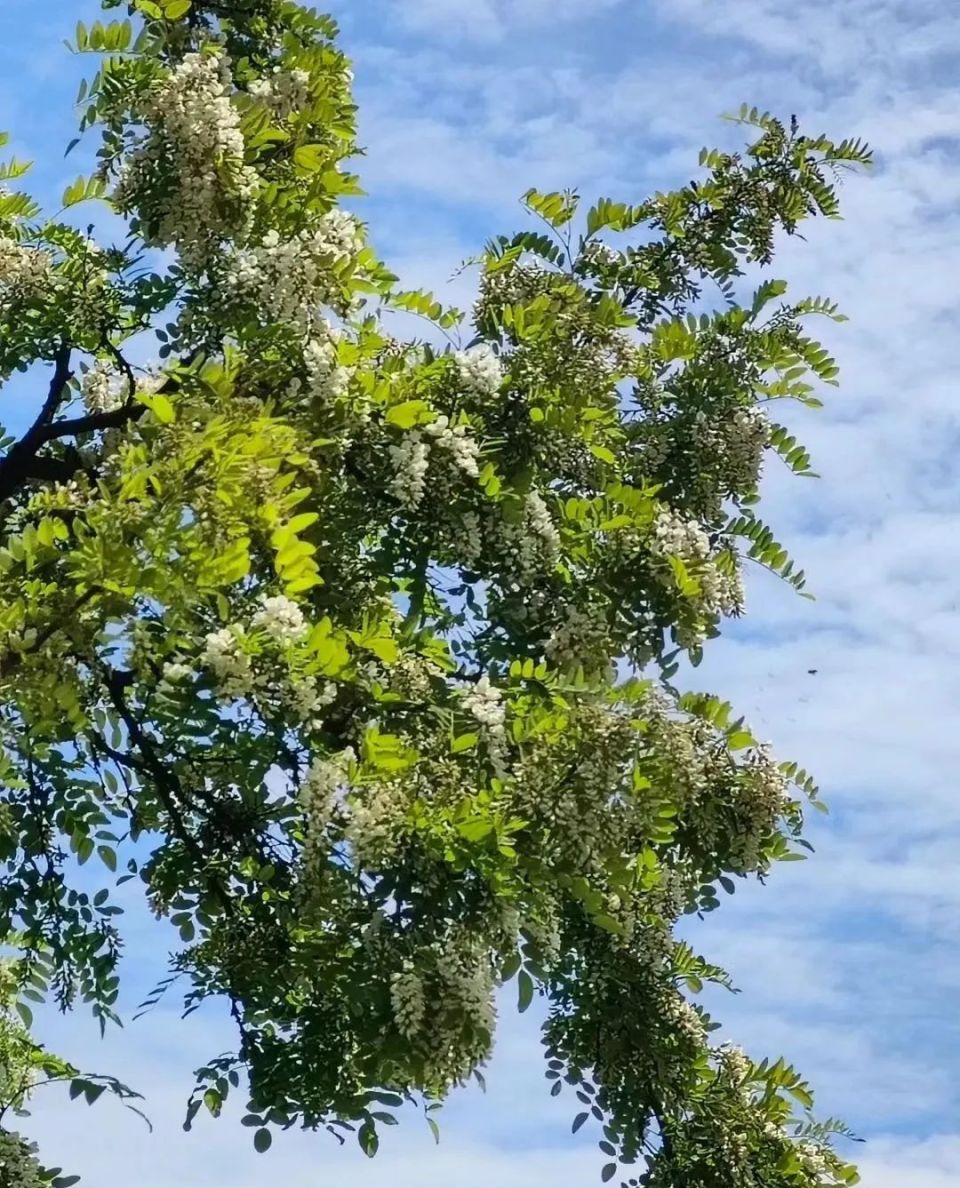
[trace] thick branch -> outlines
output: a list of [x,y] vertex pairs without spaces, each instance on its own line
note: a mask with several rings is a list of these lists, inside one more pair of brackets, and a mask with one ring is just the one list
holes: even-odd
[[132,404],[128,402],[113,410],[78,417],[55,422],[45,427],[41,436],[40,444],[81,433],[122,427],[129,422],[139,419],[147,410],[146,406],[141,404]]
[[46,398],[36,419],[24,436],[13,446],[5,458],[0,462],[0,501],[8,498],[28,475],[31,463],[35,458],[36,453],[47,439],[44,435],[64,395],[71,376],[70,365],[71,348],[65,345],[58,351],[55,361],[55,367]]
[[[0,503],[14,495],[25,482],[32,480],[65,482],[69,480],[82,465],[79,456],[67,458],[38,457],[39,450],[46,444],[84,433],[120,428],[136,421],[146,413],[148,407],[130,399],[116,409],[57,421],[53,420],[70,378],[70,347],[62,347],[56,358],[56,367],[44,405],[32,426],[0,462]],[[169,374],[157,392],[169,392],[179,387],[179,379]],[[200,353],[194,351],[181,361],[183,366],[190,366]]]

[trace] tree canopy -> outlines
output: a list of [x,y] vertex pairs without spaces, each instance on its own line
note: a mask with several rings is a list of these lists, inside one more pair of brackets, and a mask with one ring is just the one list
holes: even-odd
[[[353,79],[331,20],[288,0],[105,0],[106,20],[76,30],[75,50],[98,57],[80,96],[83,133],[99,137],[97,172],[66,191],[63,211],[49,218],[20,186],[23,164],[8,162],[0,202],[0,378],[26,371],[43,383],[29,429],[0,443],[0,927],[16,949],[8,997],[29,1026],[31,1000],[87,1006],[106,1028],[118,1019],[123,932],[115,885],[138,880],[151,910],[171,923],[170,985],[189,1008],[223,998],[237,1023],[237,1050],[200,1068],[187,1119],[241,1091],[258,1151],[290,1125],[354,1134],[369,1155],[395,1110],[420,1109],[431,1126],[446,1094],[480,1072],[493,1047],[499,987],[512,981],[521,1011],[540,998],[549,1092],[570,1094],[574,1128],[594,1127],[605,1158],[602,1179],[657,1188],[814,1188],[857,1180],[831,1143],[841,1125],[812,1121],[810,1089],[793,1069],[718,1043],[697,994],[727,976],[674,934],[683,913],[708,913],[742,881],[802,854],[803,813],[817,789],[798,764],[780,762],[719,698],[675,690],[677,668],[744,610],[743,568],[758,562],[802,590],[803,578],[756,510],[762,462],[774,454],[801,475],[811,460],[772,411],[784,399],[815,406],[838,367],[805,327],[811,316],[841,317],[826,298],[785,299],[786,284],[765,277],[777,236],[837,210],[836,173],[870,160],[860,141],[835,142],[745,107],[743,152],[702,151],[699,180],[633,204],[530,190],[524,202],[540,224],[485,245],[469,315],[402,287],[373,251],[356,205]],[[117,242],[95,242],[71,208],[90,199],[108,203],[126,222]],[[9,1008],[0,1029],[0,1047],[45,1061]],[[4,1131],[0,1156],[47,1177],[21,1139]],[[398,310],[429,321],[423,342],[398,335]]]

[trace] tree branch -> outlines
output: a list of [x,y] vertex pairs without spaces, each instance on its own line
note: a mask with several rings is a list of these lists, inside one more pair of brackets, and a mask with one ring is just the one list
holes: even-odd
[[56,412],[71,377],[70,365],[71,347],[64,344],[55,356],[55,367],[46,398],[34,422],[21,439],[15,443],[5,458],[0,461],[0,501],[10,497],[28,474],[30,463],[45,440],[44,434]]
[[[171,820],[174,833],[197,864],[201,873],[208,865],[207,858],[188,825],[180,805],[188,800],[178,776],[166,766],[157,754],[154,743],[131,711],[124,695],[126,684],[122,673],[104,665],[102,671],[111,699],[143,761],[143,770],[151,776],[158,794]],[[211,882],[227,915],[232,914],[233,906],[231,898],[220,880],[212,877]]]
[[[55,371],[43,407],[31,427],[0,462],[0,503],[14,495],[23,483],[32,480],[66,482],[75,474],[81,464],[79,456],[68,458],[37,457],[38,451],[46,444],[83,433],[119,428],[137,420],[146,413],[147,407],[136,402],[131,398],[118,408],[57,421],[53,419],[70,378],[70,347],[65,346],[57,353]],[[180,382],[176,376],[168,375],[157,391],[162,393],[176,390]],[[195,362],[200,352],[194,351],[181,360],[181,365],[188,367]],[[120,353],[114,349],[114,354],[121,359]]]

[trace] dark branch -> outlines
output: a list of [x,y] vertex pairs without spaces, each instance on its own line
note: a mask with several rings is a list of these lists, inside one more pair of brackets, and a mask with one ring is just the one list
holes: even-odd
[[126,403],[114,410],[58,421],[46,426],[41,436],[40,444],[83,433],[121,427],[131,421],[135,421],[147,412],[146,405]]
[[15,443],[7,455],[0,463],[0,501],[8,498],[28,475],[31,462],[46,439],[44,434],[62,400],[71,376],[70,365],[71,348],[64,344],[56,355],[54,373],[50,383],[47,396],[35,421],[21,439]]
[[[81,466],[80,456],[76,452],[69,458],[38,457],[38,451],[46,444],[84,433],[119,428],[136,421],[146,413],[147,407],[130,398],[117,409],[57,421],[53,419],[71,377],[70,366],[71,348],[63,346],[56,357],[55,371],[44,404],[33,425],[0,461],[0,503],[14,495],[24,483],[33,480],[67,482]],[[169,374],[157,390],[162,393],[176,390],[180,385],[180,378]],[[135,385],[134,375],[118,350],[110,347],[127,373],[129,384]],[[191,366],[201,353],[197,350],[188,354],[180,363],[185,367]]]

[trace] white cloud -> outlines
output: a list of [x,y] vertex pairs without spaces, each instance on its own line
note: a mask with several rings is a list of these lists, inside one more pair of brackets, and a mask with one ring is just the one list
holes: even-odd
[[913,1144],[894,1139],[881,1140],[875,1144],[861,1162],[862,1188],[953,1188],[960,1180],[960,1137],[947,1135],[934,1137],[925,1142]]
[[549,26],[594,22],[622,4],[623,0],[474,0],[468,5],[459,0],[405,0],[398,8],[400,21],[405,27],[425,35],[431,40],[453,40],[471,43],[500,42],[505,38]]

